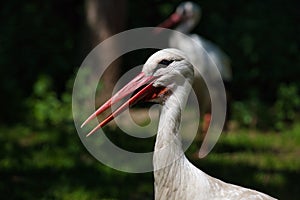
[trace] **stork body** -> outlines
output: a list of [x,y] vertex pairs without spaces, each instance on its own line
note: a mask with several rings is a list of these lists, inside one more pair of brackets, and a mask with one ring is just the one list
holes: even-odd
[[148,59],[143,68],[142,72],[102,106],[83,123],[83,125],[98,115],[124,97],[136,92],[131,98],[109,116],[87,135],[94,133],[97,129],[102,127],[129,106],[142,101],[149,101],[161,104],[162,106],[157,135],[154,150],[153,164],[154,168],[155,190],[155,200],[162,200],[168,199],[177,200],[222,200],[253,199],[270,200],[274,198],[259,192],[223,182],[206,174],[191,164],[184,154],[179,131],[181,120],[181,113],[185,107],[188,96],[191,90],[191,85],[194,78],[193,67],[187,60],[185,55],[180,51],[176,49],[165,49],[155,53]]

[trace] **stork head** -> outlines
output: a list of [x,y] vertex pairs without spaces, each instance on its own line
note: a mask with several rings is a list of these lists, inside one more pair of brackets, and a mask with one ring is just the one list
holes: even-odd
[[159,25],[159,27],[166,28],[171,28],[175,26],[181,26],[180,30],[184,32],[188,32],[189,31],[197,25],[200,19],[201,15],[201,11],[200,7],[196,3],[188,1],[187,2],[183,2],[178,6],[176,10],[169,18]]
[[156,77],[153,83],[153,87],[162,87],[170,89],[174,89],[179,83],[179,76],[192,83],[194,74],[193,66],[189,62],[187,58],[183,52],[177,49],[171,48],[167,49],[161,50],[157,52],[150,56],[144,65],[142,71],[146,76],[151,77]]
[[116,103],[126,97],[130,96],[130,98],[90,132],[87,136],[90,135],[100,128],[104,126],[122,112],[131,106],[140,102],[148,102],[163,103],[169,97],[179,84],[182,84],[183,81],[188,81],[191,85],[194,75],[193,66],[188,62],[186,56],[180,51],[176,49],[165,49],[157,52],[150,56],[144,65],[141,73],[139,74],[131,81],[120,90],[110,99],[105,103],[85,121],[82,125],[83,126],[91,120],[95,118]]

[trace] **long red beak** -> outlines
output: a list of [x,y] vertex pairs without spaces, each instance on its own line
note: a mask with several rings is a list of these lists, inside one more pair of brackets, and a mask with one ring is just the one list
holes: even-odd
[[158,96],[166,91],[165,88],[157,88],[153,86],[153,82],[159,77],[151,76],[147,76],[142,72],[139,74],[119,91],[110,99],[85,120],[81,126],[82,127],[90,121],[95,118],[109,108],[124,98],[127,97],[137,91],[133,96],[117,109],[107,117],[99,124],[92,130],[87,134],[87,137],[96,132],[96,131],[104,126],[128,108],[133,105],[139,102],[144,101],[149,101],[154,99]]
[[176,13],[173,13],[170,17],[160,24],[159,23],[158,27],[165,28],[170,28],[176,25],[182,20],[182,16]]

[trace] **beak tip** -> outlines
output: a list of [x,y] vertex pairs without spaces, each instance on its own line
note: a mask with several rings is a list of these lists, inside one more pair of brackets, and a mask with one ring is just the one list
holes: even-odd
[[96,115],[97,110],[95,113],[94,113],[85,120],[80,127],[81,128],[82,128],[89,122],[93,119],[97,117],[97,113]]
[[107,122],[108,122],[110,121],[106,121],[106,122],[103,126],[103,123],[101,123],[92,130],[85,136],[88,137],[93,134],[99,129],[103,127]]
[[93,131],[92,131],[86,135],[86,138],[93,134],[95,132]]

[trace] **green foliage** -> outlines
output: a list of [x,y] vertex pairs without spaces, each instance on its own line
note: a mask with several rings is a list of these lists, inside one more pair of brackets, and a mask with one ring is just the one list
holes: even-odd
[[29,124],[30,122],[32,127],[45,128],[49,126],[56,126],[63,125],[65,126],[71,122],[72,122],[71,103],[71,94],[68,92],[63,93],[60,99],[57,95],[52,88],[52,82],[50,78],[46,76],[41,76],[37,81],[34,86],[33,90],[33,94],[28,100],[28,107],[31,111],[29,114]]
[[252,110],[251,110],[249,105],[245,103],[236,101],[238,102],[234,102],[233,106],[232,104],[233,112],[233,118],[237,121],[243,126],[249,126],[253,125],[255,116],[255,112],[254,114]]
[[288,84],[281,84],[279,87],[277,94],[277,99],[274,106],[274,113],[276,120],[276,124],[275,124],[277,129],[281,130],[285,128],[285,123],[288,122],[294,122],[299,112],[300,104],[300,97],[298,89],[298,87],[294,84],[286,85]]
[[273,105],[265,105],[265,103],[260,101],[257,99],[251,99],[247,101],[239,101],[233,102],[233,120],[236,120],[242,127],[255,128],[269,128],[278,130],[282,130],[286,128],[291,124],[296,121],[299,115],[300,101],[300,97],[297,85],[295,84],[281,84],[278,88],[276,100]]
[[262,102],[255,98],[245,101],[236,101],[232,103],[232,120],[234,120],[239,123],[240,126],[250,128],[258,128],[265,129],[271,126],[271,125],[274,121],[271,116],[271,112],[269,108]]

